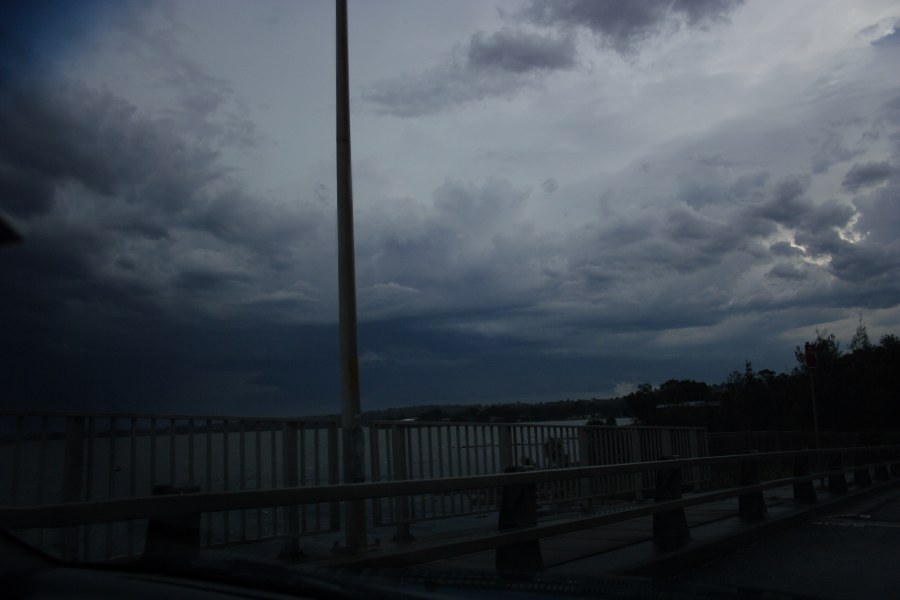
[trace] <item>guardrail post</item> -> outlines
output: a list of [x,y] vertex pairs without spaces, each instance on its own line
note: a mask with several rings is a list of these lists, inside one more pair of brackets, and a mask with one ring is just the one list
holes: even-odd
[[[631,462],[639,463],[643,460],[641,448],[640,431],[636,428],[630,428],[628,432],[630,439]],[[634,499],[638,501],[643,500],[644,494],[645,476],[644,472],[633,473]]]
[[[656,545],[663,549],[673,549],[683,544],[690,536],[683,507],[670,510],[658,512],[653,515],[653,538]],[[682,498],[681,483],[681,468],[661,467],[656,471],[656,479],[655,502],[659,503],[672,500],[676,500]],[[660,461],[676,460],[678,456],[661,456]]]
[[867,457],[865,453],[856,452],[854,458],[854,464],[856,468],[854,470],[854,483],[860,487],[866,487],[871,486],[872,482],[871,475],[867,462]]
[[[161,517],[153,517],[148,520],[145,548],[141,560],[145,562],[155,563],[180,564],[196,557],[199,551],[201,537],[200,512],[194,513],[172,514]],[[199,485],[177,487],[167,484],[154,485],[152,492],[154,496],[197,493],[201,490]]]
[[[379,446],[380,428],[375,424],[368,426],[370,450],[370,480],[374,482],[381,481],[381,462]],[[378,527],[382,525],[382,498],[372,498],[372,510],[373,526]]]
[[898,452],[895,448],[889,451],[891,456],[890,462],[889,471],[891,477],[896,477],[900,476],[900,456],[898,456]]
[[[588,424],[578,428],[579,466],[583,467],[592,465],[590,453],[590,438],[591,432]],[[579,480],[579,486],[580,490],[579,494],[582,498],[582,507],[585,512],[589,511],[592,505],[591,490],[591,478],[583,478]]]
[[[537,522],[537,503],[536,484],[532,483],[502,486],[501,493],[500,511],[498,518],[498,530],[501,531],[523,527],[535,526]],[[495,565],[498,572],[523,572],[532,573],[544,568],[539,540],[535,539],[517,544],[498,547],[495,553]],[[508,473],[525,471],[523,467],[511,467],[504,470]]]
[[673,452],[671,436],[671,431],[668,427],[661,430],[661,458],[669,456],[674,456]]
[[[843,494],[848,491],[848,487],[845,475],[843,472],[831,475],[828,476],[828,488],[831,493],[836,494]],[[843,454],[839,452],[829,456],[828,464],[830,471],[843,468]]]
[[874,467],[874,479],[878,481],[886,481],[890,479],[890,474],[886,462],[886,453],[882,450],[877,453],[878,464]]
[[[407,447],[406,430],[402,426],[395,425],[391,426],[391,446],[393,466],[393,480],[404,480],[408,479],[407,460]],[[396,526],[395,541],[406,541],[414,539],[410,532],[409,525],[409,505],[411,500],[409,496],[394,497],[395,520]]]
[[[284,487],[295,487],[299,485],[298,474],[298,453],[297,444],[298,422],[286,421],[283,426],[282,439],[282,452],[283,474],[282,482]],[[305,506],[284,506],[284,523],[286,536],[281,553],[282,557],[293,558],[302,556],[299,543],[300,529],[298,510],[305,510]]]
[[509,469],[515,466],[515,462],[513,450],[512,435],[512,428],[508,425],[500,425],[498,428],[498,440],[501,469],[505,472]]
[[[767,512],[762,490],[744,493],[739,496],[739,513],[741,517],[746,518],[756,519],[764,517]],[[760,482],[759,473],[759,460],[748,460],[740,462],[739,486],[746,486],[756,485]],[[759,450],[752,450],[749,454],[756,454]]]
[[[699,449],[699,445],[697,439],[697,430],[691,429],[687,429],[688,443],[691,458],[696,458],[700,456]],[[697,488],[701,480],[700,473],[700,467],[693,467],[690,469],[691,477],[690,484],[692,490]]]
[[[340,468],[338,430],[337,422],[330,422],[327,427],[327,431],[328,481],[329,485],[336,485],[340,483]],[[339,502],[331,502],[329,505],[329,523],[331,531],[339,531],[341,528],[341,511]]]
[[[84,446],[83,442],[84,434],[84,418],[79,416],[68,416],[66,420],[61,498],[64,503],[80,502],[82,500],[83,488]],[[78,526],[63,530],[63,559],[72,563],[77,559],[79,530]]]
[[[793,483],[793,497],[796,502],[809,504],[817,502],[817,498],[814,481],[811,480]],[[811,474],[809,456],[803,455],[795,457],[794,466],[794,477],[803,477]]]

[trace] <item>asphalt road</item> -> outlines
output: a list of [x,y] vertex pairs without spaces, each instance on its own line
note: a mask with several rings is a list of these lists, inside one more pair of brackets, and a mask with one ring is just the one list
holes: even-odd
[[735,554],[723,557],[677,576],[672,580],[677,582],[720,585],[810,596],[816,598],[843,600],[900,598],[900,490],[894,489],[861,501],[834,514],[767,538]]

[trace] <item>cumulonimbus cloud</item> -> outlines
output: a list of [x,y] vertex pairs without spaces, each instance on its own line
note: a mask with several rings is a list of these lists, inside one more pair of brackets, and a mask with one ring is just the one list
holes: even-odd
[[410,117],[439,113],[454,107],[491,97],[506,96],[538,84],[549,74],[556,71],[573,69],[576,65],[575,39],[569,35],[545,35],[512,29],[503,29],[488,35],[476,32],[465,47],[459,48],[442,64],[420,73],[402,75],[375,82],[365,93],[366,99],[375,104],[380,112],[399,117]]
[[646,39],[682,26],[700,28],[725,20],[730,12],[741,4],[743,0],[674,0],[666,3],[655,0],[630,0],[625,2],[614,0],[531,0],[520,13],[520,17],[535,24],[567,28],[584,27],[591,31],[601,43],[624,55],[634,53]]

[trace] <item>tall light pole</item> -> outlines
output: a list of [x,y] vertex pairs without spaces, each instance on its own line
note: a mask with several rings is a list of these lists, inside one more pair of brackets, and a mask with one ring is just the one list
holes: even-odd
[[[337,211],[338,233],[340,370],[342,406],[343,483],[356,483],[365,481],[364,459],[365,446],[361,421],[361,407],[358,359],[355,268],[350,129],[347,6],[346,0],[336,0],[336,132],[337,154]],[[347,550],[361,549],[366,543],[365,500],[345,501],[344,519]]]
[[[820,435],[817,408],[817,404],[815,394],[814,373],[817,366],[817,360],[816,345],[808,342],[804,346],[805,362],[809,376],[814,432],[815,438],[816,450],[821,450]],[[824,473],[824,466],[822,463],[822,457],[820,454],[818,457],[820,468]],[[825,483],[824,476],[821,483],[824,488]]]

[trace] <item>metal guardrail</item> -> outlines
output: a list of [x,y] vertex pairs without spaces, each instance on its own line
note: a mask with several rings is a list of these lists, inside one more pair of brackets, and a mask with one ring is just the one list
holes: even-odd
[[[0,521],[8,528],[58,527],[108,522],[194,512],[217,512],[285,505],[325,503],[393,496],[399,496],[529,484],[656,471],[662,468],[677,469],[721,465],[737,466],[745,462],[759,462],[803,457],[856,455],[862,453],[894,453],[893,458],[866,463],[870,466],[900,463],[900,446],[879,446],[813,450],[803,450],[721,456],[621,464],[430,479],[255,490],[212,492],[165,496],[152,496],[49,505],[20,507],[0,506]],[[860,466],[855,464],[806,475],[804,480],[813,480],[830,474],[851,472]],[[794,478],[778,479],[790,483]]]
[[[341,460],[340,428],[335,418],[246,417],[172,414],[20,412],[0,411],[0,504],[24,506],[149,496],[156,485],[198,486],[201,493],[337,484]],[[368,476],[371,481],[442,478],[498,473],[512,468],[537,469],[635,462],[674,453],[684,456],[703,456],[706,452],[706,431],[699,428],[601,427],[560,424],[521,424],[384,421],[375,423],[367,430],[370,453]],[[340,529],[343,515],[340,502],[326,502],[300,507],[234,509],[217,516],[204,515],[203,545],[216,546],[278,538],[285,539],[285,552],[297,553],[299,536]],[[393,525],[401,539],[416,521],[496,511],[500,500],[497,490],[488,488],[370,499],[370,526]],[[653,472],[642,474],[597,477],[582,481],[547,481],[539,486],[540,503],[561,508],[617,494],[639,497],[654,485]],[[77,534],[78,541],[63,544],[81,560],[105,559],[140,553],[141,525],[119,523],[100,527],[84,527]],[[31,541],[43,549],[59,544],[38,530]],[[705,471],[694,468],[682,474],[687,482],[703,481]]]
[[[707,456],[706,430],[702,428],[636,427],[617,427],[553,424],[525,424],[425,421],[377,421],[370,426],[369,435],[372,481],[458,477],[503,472],[513,469],[545,469],[636,462],[673,454],[688,457]],[[424,520],[497,511],[500,497],[494,489],[472,489],[458,492],[376,500],[372,505],[374,525],[396,525],[398,538],[406,537],[409,524]],[[553,481],[542,483],[538,489],[538,499],[541,504],[564,505],[587,504],[596,499],[614,496],[640,497],[655,486],[655,474],[651,473],[596,477],[581,482]],[[708,468],[685,469],[681,477],[689,484],[698,484],[708,479]]]
[[[755,431],[710,432],[707,437],[709,446],[709,455],[723,455],[736,454],[753,450],[764,452],[787,450],[794,450],[817,447],[817,439],[815,432],[811,431],[781,430],[763,430]],[[821,448],[847,447],[860,445],[861,435],[857,432],[847,432],[821,431],[818,437],[818,442]]]
[[[338,420],[325,418],[255,418],[222,416],[168,415],[35,412],[26,414],[0,411],[0,502],[10,506],[84,502],[150,495],[156,485],[197,486],[203,492],[209,492],[332,484],[337,484],[340,464]],[[338,503],[309,506],[285,506],[277,510],[251,510],[243,508],[205,517],[203,544],[213,546],[284,537],[292,539],[298,535],[339,529],[341,515]],[[81,560],[139,554],[141,536],[134,523],[82,528],[74,545],[70,539],[66,546]],[[47,544],[39,530],[31,541],[41,548]]]
[[[893,476],[900,474],[900,445],[833,449],[788,451],[583,467],[430,479],[274,489],[209,492],[171,496],[112,499],[32,507],[0,507],[0,523],[13,528],[70,528],[78,526],[196,513],[212,513],[289,505],[330,503],[374,498],[541,484],[554,481],[574,481],[588,478],[654,472],[661,473],[724,465],[740,468],[741,485],[722,490],[707,492],[687,498],[673,498],[609,514],[597,515],[492,534],[464,543],[449,540],[437,553],[488,548],[567,532],[664,512],[737,496],[742,500],[741,512],[745,510],[743,500],[767,489],[794,484],[796,494],[799,485],[824,477],[829,477],[829,484],[838,494],[846,490],[845,473],[853,471],[857,484],[871,484],[870,469],[875,468],[875,479],[887,479],[889,466]],[[784,461],[794,458],[795,476],[760,481],[755,466],[768,461]],[[812,472],[808,468],[811,457],[828,458],[826,471]],[[746,473],[756,473],[750,480],[746,479]]]

